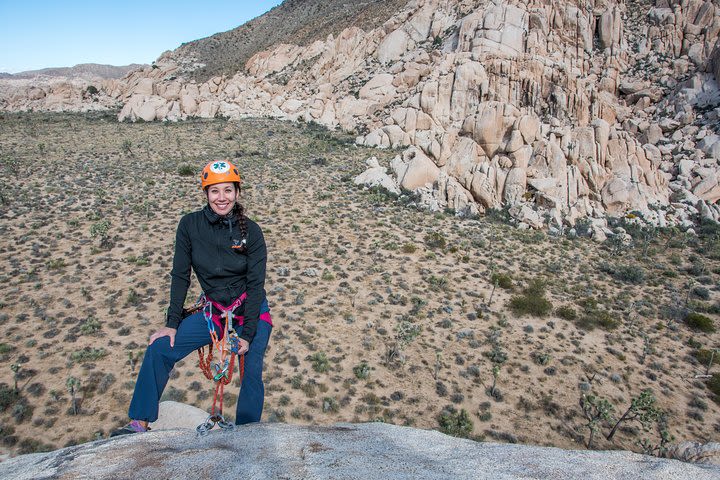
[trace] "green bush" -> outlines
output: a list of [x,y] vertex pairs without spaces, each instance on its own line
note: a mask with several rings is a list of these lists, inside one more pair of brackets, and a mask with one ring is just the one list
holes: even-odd
[[700,348],[694,352],[694,355],[700,364],[704,365],[708,365],[712,357],[714,363],[720,363],[720,355],[716,352],[713,356],[713,350]]
[[576,320],[578,316],[576,310],[569,306],[561,306],[556,309],[556,315],[560,318],[570,321]]
[[707,382],[707,387],[716,397],[720,397],[720,373],[715,373]]
[[177,389],[176,387],[171,386],[167,388],[161,397],[160,401],[169,401],[184,402],[188,399],[185,391]]
[[597,309],[586,313],[587,320],[591,321],[592,323],[601,327],[607,330],[611,330],[617,328],[619,325],[619,321],[614,318],[608,311]]
[[402,252],[407,254],[414,253],[417,249],[417,248],[414,243],[409,242],[405,242],[401,247]]
[[368,379],[370,372],[370,368],[366,361],[362,361],[361,363],[353,367],[353,372],[357,379]]
[[713,320],[706,316],[695,312],[691,312],[686,316],[685,321],[690,327],[703,332],[707,333],[711,333],[716,331]]
[[539,317],[543,317],[549,314],[552,310],[552,303],[545,298],[545,286],[543,282],[539,280],[535,280],[524,290],[522,295],[514,296],[509,300],[509,308],[517,315],[527,314]]
[[70,361],[79,363],[95,361],[104,357],[109,353],[103,348],[94,348],[86,347],[86,348],[72,352],[70,356]]
[[184,164],[185,165],[180,165],[178,168],[178,174],[181,176],[193,176],[197,173],[196,172],[194,167],[190,165]]
[[107,238],[109,234],[110,223],[109,220],[100,220],[91,225],[90,230],[91,237],[96,238],[94,237],[99,237],[102,239]]
[[645,279],[646,275],[644,270],[638,267],[630,265],[622,265],[617,268],[615,272],[615,278],[627,283],[638,284],[642,283]]
[[588,297],[577,302],[582,309],[581,313],[575,321],[577,326],[585,330],[591,330],[599,326],[607,330],[611,330],[616,328],[619,326],[620,322],[607,311],[600,309],[596,299]]
[[426,244],[429,248],[436,249],[445,249],[447,244],[446,240],[443,234],[436,232],[431,232],[425,236],[424,240]]
[[309,357],[310,362],[311,360],[313,370],[319,373],[323,373],[328,371],[330,367],[328,358],[324,352],[317,352]]
[[340,411],[340,407],[336,399],[332,397],[325,397],[323,400],[322,410],[326,413],[336,413]]
[[493,273],[491,276],[491,283],[500,287],[506,290],[513,290],[513,284],[511,276],[507,274],[499,273]]
[[101,330],[102,327],[99,321],[93,317],[89,317],[83,323],[80,327],[80,332],[85,335],[91,335],[96,333]]
[[7,408],[16,403],[19,398],[19,394],[11,387],[4,383],[0,384],[0,412],[4,412]]
[[463,409],[458,413],[455,408],[449,407],[440,414],[439,420],[440,430],[447,435],[464,438],[468,438],[471,436],[473,429],[473,424],[467,411]]

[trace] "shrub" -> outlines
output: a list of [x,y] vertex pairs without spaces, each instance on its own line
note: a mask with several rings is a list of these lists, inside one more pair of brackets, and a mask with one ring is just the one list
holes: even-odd
[[186,392],[171,386],[167,389],[165,391],[162,396],[160,400],[163,401],[167,401],[186,402],[187,398]]
[[694,296],[703,300],[708,300],[710,297],[710,293],[708,289],[704,287],[702,287],[698,286],[694,288],[692,292]]
[[691,312],[686,315],[685,321],[690,327],[703,332],[707,333],[711,333],[716,331],[713,320],[706,316],[695,312]]
[[323,404],[322,408],[323,412],[328,413],[336,413],[341,409],[336,399],[332,397],[325,397],[323,400]]
[[619,321],[614,318],[608,311],[600,309],[598,305],[597,300],[591,297],[587,297],[577,302],[578,304],[583,310],[580,316],[575,321],[576,325],[580,328],[587,330],[591,330],[599,326],[607,330],[611,330],[619,326]]
[[644,270],[639,267],[631,265],[620,265],[611,269],[611,273],[614,278],[625,283],[638,284],[642,283],[645,279],[646,275]]
[[417,249],[416,245],[410,242],[407,242],[402,245],[401,249],[403,253],[408,253],[406,254],[414,253]]
[[406,345],[410,344],[416,337],[420,335],[422,327],[407,320],[402,320],[396,327],[396,338],[401,344]]
[[556,315],[560,318],[570,321],[577,320],[577,313],[575,309],[569,306],[561,306],[556,309]]
[[546,316],[552,309],[552,305],[550,301],[545,298],[545,287],[543,282],[539,280],[535,280],[524,290],[522,295],[512,297],[509,302],[509,308],[517,315],[529,314],[533,316],[542,317]]
[[100,359],[104,357],[109,353],[103,348],[93,348],[87,347],[82,350],[79,350],[71,353],[70,358],[71,361],[80,363],[94,361]]
[[436,249],[445,249],[447,244],[446,240],[442,233],[436,232],[431,232],[425,236],[424,240],[426,244],[429,248]]
[[612,317],[612,315],[607,311],[597,309],[586,313],[587,320],[607,330],[611,330],[617,328],[619,324],[619,321]]
[[513,290],[513,284],[511,276],[507,274],[499,273],[493,273],[491,276],[491,283],[500,287],[506,290]]
[[49,452],[55,449],[52,445],[42,443],[40,440],[27,438],[20,441],[18,445],[19,448],[18,451],[19,454],[24,454],[45,452]]
[[707,382],[707,387],[716,397],[720,397],[720,373],[715,373]]
[[91,225],[90,231],[91,237],[99,237],[103,239],[107,238],[109,233],[110,224],[109,220],[100,220],[95,223]]
[[102,329],[101,325],[99,321],[93,317],[89,317],[83,323],[80,328],[80,332],[83,334],[88,334],[90,335],[96,333]]
[[27,401],[23,398],[14,405],[12,409],[11,414],[17,423],[21,423],[26,420],[31,419],[33,411],[33,407],[27,403]]
[[357,379],[368,379],[370,372],[370,368],[367,362],[363,361],[354,367],[353,368],[353,372]]
[[720,355],[716,352],[713,356],[713,350],[700,348],[694,352],[694,355],[700,364],[704,365],[708,365],[712,357],[714,363],[720,363]]
[[311,360],[313,370],[319,373],[323,373],[328,371],[330,367],[328,358],[324,352],[317,352],[309,357],[310,362]]
[[194,167],[190,165],[186,164],[178,166],[178,174],[181,176],[194,176],[196,172]]
[[440,430],[445,434],[457,437],[468,438],[471,436],[473,429],[473,424],[467,411],[463,409],[458,413],[454,407],[449,407],[440,414],[439,420]]
[[16,403],[20,395],[12,388],[3,382],[0,386],[0,412],[4,412],[7,408]]

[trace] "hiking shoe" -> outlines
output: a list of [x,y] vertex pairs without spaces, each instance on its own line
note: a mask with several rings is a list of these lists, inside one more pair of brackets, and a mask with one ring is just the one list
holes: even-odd
[[131,422],[123,427],[116,430],[111,433],[109,437],[114,437],[122,435],[138,433],[142,433],[150,430],[149,428],[143,427],[137,420],[132,420]]

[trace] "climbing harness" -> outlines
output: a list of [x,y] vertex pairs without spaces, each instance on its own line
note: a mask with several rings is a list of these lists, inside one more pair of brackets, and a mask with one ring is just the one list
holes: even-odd
[[[232,326],[234,316],[233,312],[245,301],[247,296],[245,292],[226,308],[202,294],[195,305],[186,311],[189,315],[201,310],[207,323],[211,339],[207,356],[205,356],[203,346],[198,349],[200,369],[207,378],[215,382],[215,390],[211,412],[206,421],[196,428],[197,433],[202,436],[207,435],[216,424],[223,429],[230,430],[234,429],[234,425],[226,421],[222,413],[224,387],[231,382],[235,363],[235,357],[239,356],[238,363],[239,377],[242,381],[244,373],[244,355],[238,355],[240,344],[240,338]],[[213,348],[217,349],[220,357],[217,361],[213,362]],[[221,312],[221,315],[213,315],[213,308]]]

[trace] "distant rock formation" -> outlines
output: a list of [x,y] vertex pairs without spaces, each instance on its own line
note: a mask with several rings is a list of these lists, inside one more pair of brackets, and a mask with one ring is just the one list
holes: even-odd
[[214,431],[202,438],[186,430],[173,430],[131,435],[66,448],[52,452],[20,456],[0,463],[0,478],[28,479],[204,478],[303,479],[316,478],[357,479],[459,479],[482,478],[515,479],[519,478],[604,480],[621,479],[671,480],[676,479],[710,480],[720,478],[720,467],[712,465],[695,465],[622,451],[569,451],[553,448],[503,444],[482,443],[450,437],[441,433],[379,423],[359,424],[340,424],[326,427],[260,423],[242,426],[231,432]]
[[122,66],[118,66],[90,63],[80,64],[71,67],[66,67],[46,68],[37,70],[25,71],[13,74],[0,74],[0,78],[6,78],[22,80],[30,80],[39,78],[60,77],[67,79],[82,79],[90,81],[101,79],[120,79],[132,71],[149,67],[145,64],[133,64]]
[[[589,218],[597,231],[606,225],[606,218],[634,211],[652,224],[692,226],[697,220],[720,220],[720,90],[717,77],[720,70],[720,8],[710,0],[657,0],[651,3],[598,0],[579,7],[570,1],[541,4],[527,0],[472,2],[461,0],[413,0],[380,27],[366,31],[353,26],[304,46],[282,43],[253,55],[235,76],[217,76],[198,84],[191,75],[204,65],[195,52],[184,57],[182,49],[162,55],[152,67],[132,72],[122,79],[103,82],[92,101],[101,106],[115,101],[122,105],[119,120],[180,120],[191,117],[225,117],[264,116],[310,121],[356,133],[358,145],[407,149],[391,163],[399,186],[420,192],[434,209],[450,208],[461,214],[481,213],[492,208],[506,208],[524,227],[571,226],[580,218]],[[28,88],[10,98],[0,91],[0,107],[7,110],[58,109],[58,94]],[[81,109],[90,104],[86,95],[64,96],[60,108]]]

